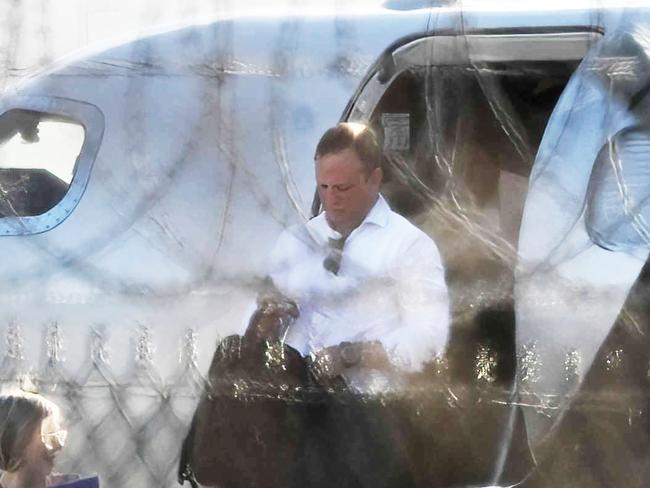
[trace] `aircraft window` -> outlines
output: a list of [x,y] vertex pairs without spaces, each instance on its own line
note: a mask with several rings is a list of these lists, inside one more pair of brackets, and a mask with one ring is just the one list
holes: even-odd
[[0,117],[0,217],[20,217],[41,215],[48,211],[61,201],[67,192],[75,172],[75,165],[84,142],[84,129],[80,124],[66,117],[50,115],[33,111],[15,109],[7,112]]
[[38,234],[52,230],[66,220],[79,203],[88,183],[93,165],[103,137],[104,119],[102,112],[94,105],[65,98],[33,96],[16,96],[0,105],[0,236],[25,235]]

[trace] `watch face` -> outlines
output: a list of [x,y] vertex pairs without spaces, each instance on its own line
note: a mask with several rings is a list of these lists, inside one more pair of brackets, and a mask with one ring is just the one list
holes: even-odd
[[345,365],[347,367],[353,366],[359,363],[361,359],[361,353],[360,346],[356,344],[350,344],[341,348],[340,352],[340,356],[342,361]]

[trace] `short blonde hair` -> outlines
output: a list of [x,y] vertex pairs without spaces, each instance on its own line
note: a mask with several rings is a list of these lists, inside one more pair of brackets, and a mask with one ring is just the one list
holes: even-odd
[[53,403],[39,395],[20,392],[0,395],[0,469],[10,472],[18,470],[22,465],[24,450],[32,438],[36,429],[40,428],[41,422],[49,416],[58,414],[58,407]]
[[323,156],[331,154],[335,154],[347,149],[352,149],[363,164],[367,174],[370,174],[374,170],[381,167],[382,152],[375,134],[373,130],[367,125],[361,123],[347,122],[342,122],[324,132],[317,145],[314,157],[315,160]]

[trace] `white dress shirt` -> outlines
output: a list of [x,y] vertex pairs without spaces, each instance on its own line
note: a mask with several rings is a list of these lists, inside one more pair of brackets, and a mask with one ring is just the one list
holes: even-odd
[[393,212],[380,195],[378,200],[359,227],[350,234],[344,244],[339,272],[335,274],[325,268],[322,264],[330,252],[327,239],[338,239],[342,236],[331,229],[323,212],[305,224],[292,227],[282,233],[271,254],[269,275],[279,290],[298,304],[301,314],[286,334],[286,342],[305,356],[324,348],[345,342],[380,341],[394,364],[404,371],[417,371],[427,361],[444,352],[447,341],[450,320],[448,295],[443,268],[437,247],[429,237],[401,216]]

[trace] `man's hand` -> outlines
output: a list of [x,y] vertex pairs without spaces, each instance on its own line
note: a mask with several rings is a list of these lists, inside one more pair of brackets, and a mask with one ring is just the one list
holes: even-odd
[[256,343],[266,340],[275,341],[280,339],[284,334],[289,326],[299,315],[299,310],[295,302],[285,297],[278,295],[273,296],[269,296],[258,298],[258,307],[251,319],[245,337]]
[[357,366],[361,366],[365,368],[382,369],[390,367],[390,362],[387,354],[381,342],[376,341],[371,342],[349,343],[341,343],[341,353],[343,361],[348,367]]

